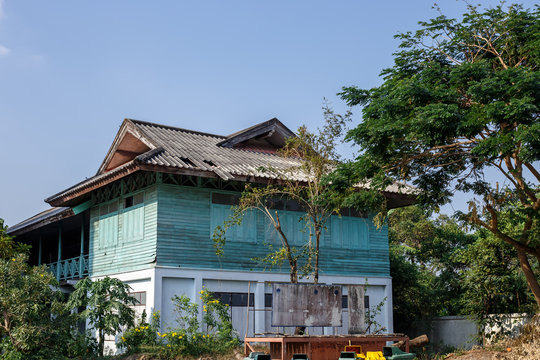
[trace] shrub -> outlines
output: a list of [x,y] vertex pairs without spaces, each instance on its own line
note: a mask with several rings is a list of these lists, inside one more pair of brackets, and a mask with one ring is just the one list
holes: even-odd
[[67,343],[67,349],[69,358],[80,359],[78,360],[87,359],[95,359],[98,355],[98,344],[94,336],[89,332],[80,333],[78,330],[74,330],[71,335]]
[[130,328],[124,332],[118,345],[121,348],[125,348],[129,354],[130,353],[139,352],[142,346],[154,346],[158,344],[157,338],[157,334],[159,334],[160,320],[160,312],[153,312],[151,318],[150,323],[146,321],[147,316],[145,310],[141,316],[141,320],[137,327]]
[[61,359],[66,350],[65,345],[71,335],[72,316],[64,311],[63,296],[57,288],[57,281],[45,266],[34,267],[27,265],[27,255],[20,254],[8,259],[0,258],[0,312],[1,316],[0,327],[0,358],[5,359]]
[[228,306],[215,299],[212,293],[205,289],[200,292],[200,297],[203,311],[201,323],[198,319],[199,315],[198,305],[194,303],[186,296],[174,296],[172,300],[175,306],[175,310],[177,317],[178,328],[171,328],[166,332],[157,332],[161,355],[168,358],[173,358],[179,355],[185,355],[198,356],[204,354],[215,354],[224,353],[240,345],[240,343],[233,329]]

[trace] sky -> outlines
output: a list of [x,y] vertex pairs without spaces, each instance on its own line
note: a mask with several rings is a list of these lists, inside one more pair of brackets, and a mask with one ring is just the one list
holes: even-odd
[[[380,70],[391,66],[398,43],[393,34],[418,29],[417,22],[438,16],[431,0],[353,1],[267,1],[79,0],[0,0],[0,217],[10,226],[50,207],[42,200],[95,174],[125,117],[218,134],[226,135],[266,120],[276,117],[293,130],[304,124],[313,129],[322,124],[322,105],[325,97],[337,112],[345,112],[346,106],[337,95],[342,86],[356,85],[364,89],[381,85]],[[438,4],[446,16],[459,17],[465,10],[465,1],[443,0]],[[354,124],[361,121],[360,108],[353,108]],[[499,1],[482,1],[483,6],[496,6]],[[346,144],[343,151],[350,154],[357,150]],[[454,208],[462,206],[465,199],[455,199]],[[525,7],[534,7],[535,1],[524,1]]]

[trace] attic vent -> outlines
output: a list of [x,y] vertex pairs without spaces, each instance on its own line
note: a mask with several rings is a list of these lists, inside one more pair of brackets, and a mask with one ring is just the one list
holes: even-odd
[[181,161],[185,163],[187,165],[193,167],[198,167],[189,159],[184,157],[180,157]]
[[216,166],[212,161],[208,160],[203,160],[205,163],[213,167],[217,167]]

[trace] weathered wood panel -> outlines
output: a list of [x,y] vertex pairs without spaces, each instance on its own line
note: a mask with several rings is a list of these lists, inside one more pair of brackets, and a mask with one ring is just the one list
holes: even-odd
[[358,285],[348,285],[348,311],[349,315],[348,319],[349,325],[349,334],[361,334],[365,333],[365,319],[364,296],[364,286]]
[[342,327],[342,295],[341,286],[333,285],[291,284],[274,284],[273,291],[272,326],[323,326]]

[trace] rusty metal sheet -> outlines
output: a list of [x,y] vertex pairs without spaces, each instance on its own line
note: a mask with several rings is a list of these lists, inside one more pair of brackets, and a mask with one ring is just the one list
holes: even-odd
[[323,326],[334,327],[338,327],[342,326],[342,291],[341,286],[335,285],[290,284],[274,284],[273,289],[272,326],[295,326],[318,327]]
[[364,297],[364,285],[348,285],[348,304],[349,334],[365,334],[365,320]]

